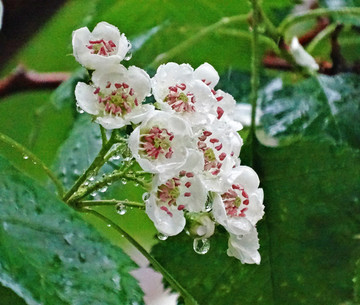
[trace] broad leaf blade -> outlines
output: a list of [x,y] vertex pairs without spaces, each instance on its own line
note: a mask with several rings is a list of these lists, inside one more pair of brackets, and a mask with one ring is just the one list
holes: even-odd
[[141,303],[142,293],[136,281],[128,272],[137,266],[118,248],[113,246],[108,242],[94,229],[87,224],[72,210],[29,178],[23,175],[12,167],[5,159],[0,159],[0,166],[2,170],[0,176],[0,234],[1,238],[0,251],[0,280],[2,284],[13,289],[30,304],[125,304]]

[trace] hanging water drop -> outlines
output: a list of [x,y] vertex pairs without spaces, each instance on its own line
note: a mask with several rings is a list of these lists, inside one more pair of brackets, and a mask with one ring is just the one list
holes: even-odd
[[158,233],[157,236],[158,239],[162,241],[164,241],[169,237],[167,235],[160,233]]
[[100,189],[98,190],[102,193],[107,192],[105,191],[109,188],[106,186],[105,186]]
[[120,203],[116,205],[116,210],[119,215],[124,215],[127,211],[126,206],[122,203]]
[[132,58],[132,52],[128,51],[125,56],[124,59],[124,60],[128,61],[129,60]]
[[85,112],[84,111],[78,104],[76,104],[76,108],[77,112],[81,114]]
[[143,199],[144,203],[146,203],[150,197],[150,193],[146,192],[144,192],[142,196],[142,201]]
[[92,192],[90,195],[93,197],[97,196],[97,192]]
[[93,176],[91,176],[87,179],[92,182],[93,181],[95,180],[95,177]]
[[204,255],[205,254],[209,251],[210,247],[210,241],[207,239],[203,239],[197,238],[199,239],[194,239],[193,243],[193,247],[194,251],[198,254]]
[[25,154],[23,154],[23,159],[26,160],[30,157],[29,156]]
[[128,184],[127,183],[127,181],[124,177],[122,180],[121,178],[121,183],[124,185]]

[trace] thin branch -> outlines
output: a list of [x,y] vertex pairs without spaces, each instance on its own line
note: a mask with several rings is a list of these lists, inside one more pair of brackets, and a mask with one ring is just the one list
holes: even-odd
[[77,202],[75,205],[78,209],[82,209],[87,207],[100,206],[113,206],[121,204],[128,207],[141,209],[145,209],[145,205],[142,203],[126,200],[120,200],[112,199],[110,200],[86,200]]
[[88,208],[84,211],[93,215],[108,224],[129,241],[140,253],[144,255],[154,268],[163,275],[164,279],[167,280],[170,285],[182,295],[185,300],[186,304],[193,305],[198,305],[198,304],[191,294],[177,281],[173,277],[153,256],[149,253],[131,236],[125,231],[117,224],[105,216],[101,214],[94,210]]
[[0,141],[1,141],[9,145],[13,148],[20,152],[24,157],[30,160],[35,164],[41,167],[48,176],[53,182],[57,189],[58,194],[61,198],[63,195],[64,191],[63,187],[61,183],[56,176],[39,158],[26,148],[11,138],[1,133],[0,134]]
[[26,70],[25,66],[19,65],[15,70],[15,71],[6,77],[0,80],[0,97],[4,97],[14,93],[19,92],[33,90],[55,89],[64,81],[65,81],[70,77],[70,73],[66,72],[61,72],[41,73],[39,72]]

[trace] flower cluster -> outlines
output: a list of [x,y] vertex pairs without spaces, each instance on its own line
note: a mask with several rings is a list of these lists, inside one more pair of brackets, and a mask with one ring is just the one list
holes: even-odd
[[[119,32],[117,28],[105,22],[100,22],[91,33],[86,27],[73,32],[73,46],[75,59],[88,69],[93,70],[90,84],[78,83],[75,92],[78,106],[93,116],[97,122],[107,129],[116,129],[128,125],[134,128],[128,138],[128,146],[132,155],[144,171],[152,174],[152,186],[145,203],[147,214],[161,234],[171,236],[178,234],[185,229],[196,241],[208,239],[214,232],[216,224],[223,226],[229,234],[228,255],[233,256],[245,263],[260,263],[260,258],[256,224],[263,216],[263,194],[257,174],[249,167],[240,165],[239,154],[243,142],[237,131],[243,127],[231,118],[236,102],[231,95],[215,88],[219,80],[219,75],[210,64],[204,63],[196,69],[187,64],[168,63],[160,66],[152,78],[142,69],[132,66],[127,69],[119,63],[125,58],[131,46],[124,35]],[[156,101],[153,105],[143,102],[151,93]]]

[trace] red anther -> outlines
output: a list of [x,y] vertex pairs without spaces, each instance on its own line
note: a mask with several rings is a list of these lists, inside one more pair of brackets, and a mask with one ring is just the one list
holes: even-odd
[[93,40],[91,41],[90,39],[89,43],[93,44],[97,44],[104,43],[104,40],[102,39],[100,40]]
[[191,99],[191,103],[195,103],[196,101],[194,96],[192,96]]
[[125,83],[122,83],[122,84],[125,89],[129,87],[129,85]]
[[226,152],[225,154],[224,152],[220,154],[219,157],[220,161],[223,161],[226,157]]
[[106,87],[106,88],[110,88],[111,84],[110,80],[109,82],[108,80]]
[[224,113],[224,111],[221,107],[217,107],[217,112],[218,116],[217,119],[220,119]]
[[211,89],[212,94],[215,95],[216,95],[216,91],[213,89]]
[[202,83],[203,81],[205,84],[206,80],[207,79],[202,79]]
[[232,187],[233,189],[237,189],[240,190],[240,186],[235,184],[233,184]]
[[186,175],[186,177],[190,178],[194,177],[194,174],[191,172],[187,172]]
[[122,93],[122,99],[125,100],[129,97],[124,93]]
[[191,182],[189,181],[185,183],[185,185],[188,189],[191,185]]
[[204,131],[203,134],[207,137],[213,134],[211,133],[213,132],[208,131]]
[[213,175],[218,175],[220,172],[220,170],[218,169],[210,173]]
[[173,86],[170,86],[169,89],[170,91],[177,92],[177,87]]
[[201,136],[197,138],[201,141],[205,141],[207,137],[204,135]]
[[111,40],[109,40],[108,45],[109,43],[110,47],[115,48],[116,46],[116,44]]
[[209,86],[211,83],[211,81],[210,81],[205,84]]
[[169,150],[165,155],[166,158],[168,159],[172,157],[173,151],[171,147],[170,146]]
[[222,96],[220,96],[215,99],[219,102],[225,97]]
[[183,171],[180,171],[179,176],[182,177],[186,175],[186,171],[185,170],[181,170]]
[[215,143],[219,142],[219,140],[215,138],[211,138],[213,139],[210,139],[210,142],[214,144]]
[[87,45],[86,47],[91,50],[92,48],[93,50],[93,46],[91,45]]
[[[222,144],[221,143],[217,146],[215,146],[215,148],[218,152],[219,151],[222,149]],[[220,160],[221,160],[221,159],[220,158]]]
[[137,107],[138,106],[138,102],[137,98],[135,98],[134,103]]
[[93,93],[96,94],[98,94],[100,91],[100,87],[97,87]]
[[178,84],[175,86],[182,90],[185,90],[186,89],[186,85],[183,83],[179,85]]
[[134,95],[134,90],[132,87],[129,92],[129,95],[132,96]]
[[180,211],[184,209],[185,207],[185,205],[179,205],[177,209]]
[[189,192],[187,192],[185,193],[184,194],[185,197],[190,197],[191,195],[191,193]]
[[234,156],[234,152],[231,152],[231,157]]
[[100,52],[99,50],[99,55],[107,55],[106,51],[104,47],[101,47]]
[[114,86],[118,89],[122,87],[122,84],[118,83],[115,83]]
[[164,211],[171,217],[174,215],[169,211],[167,207],[163,206],[161,206],[160,209]]
[[246,198],[243,202],[244,205],[248,205],[249,204],[249,200],[247,199]]

